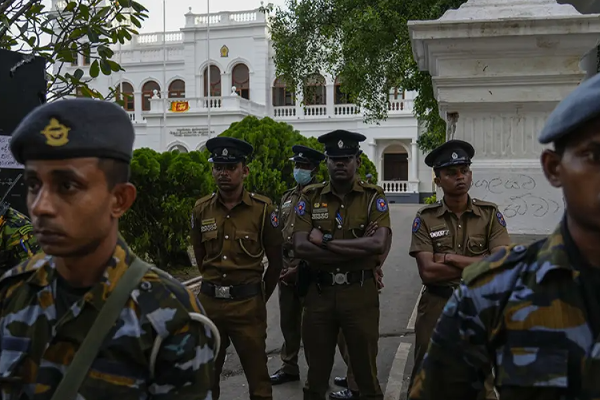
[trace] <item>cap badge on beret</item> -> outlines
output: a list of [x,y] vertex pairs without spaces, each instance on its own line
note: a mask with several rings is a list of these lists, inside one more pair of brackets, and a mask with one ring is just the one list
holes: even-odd
[[458,158],[458,154],[455,152],[453,152],[451,156],[453,158],[451,159],[456,159]]
[[344,142],[341,140],[339,140],[338,142],[338,146],[341,150],[344,146]]
[[62,124],[55,118],[51,118],[49,123],[40,133],[46,137],[46,144],[56,147],[66,145],[69,141],[68,134],[71,129]]
[[228,154],[228,152],[227,148],[224,148],[222,152],[222,156],[227,156]]
[[303,157],[303,153],[299,153],[299,155],[298,156],[302,158]]

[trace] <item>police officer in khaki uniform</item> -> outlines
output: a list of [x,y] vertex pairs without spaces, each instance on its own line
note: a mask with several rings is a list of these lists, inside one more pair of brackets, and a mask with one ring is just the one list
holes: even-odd
[[[319,137],[319,141],[325,145],[330,181],[306,187],[296,207],[293,243],[295,256],[309,261],[312,278],[304,303],[303,326],[303,338],[309,361],[308,386],[305,390],[305,399],[323,400],[329,387],[329,378],[333,364],[338,335],[341,329],[348,345],[349,355],[361,397],[372,399],[382,399],[383,395],[377,377],[376,359],[378,350],[379,326],[379,300],[377,283],[374,277],[380,256],[385,253],[390,233],[390,219],[387,201],[381,188],[356,179],[357,169],[360,165],[360,143],[366,139],[364,135],[338,130]],[[370,223],[377,223],[377,229],[373,235],[364,237],[365,232]]]
[[[206,145],[211,154],[212,173],[218,187],[218,191],[197,201],[192,216],[192,238],[195,255],[203,279],[199,297],[208,315],[218,328],[222,339],[222,344],[215,365],[215,380],[212,396],[215,400],[220,396],[219,379],[225,358],[225,352],[231,341],[238,354],[248,382],[251,400],[272,399],[272,388],[267,368],[266,343],[266,302],[276,287],[282,267],[282,238],[278,211],[268,198],[245,190],[243,184],[250,171],[246,161],[254,149],[249,143],[234,138],[217,137],[208,140]],[[268,260],[268,267],[265,273],[262,263],[265,254]]]
[[285,192],[282,198],[280,210],[282,230],[284,243],[283,247],[284,265],[279,285],[280,325],[284,341],[281,351],[282,367],[271,376],[271,384],[276,385],[299,380],[298,356],[301,343],[301,333],[302,303],[296,287],[296,270],[301,259],[294,258],[292,246],[292,237],[294,225],[291,216],[299,200],[303,188],[314,182],[314,176],[325,157],[323,153],[308,147],[300,145],[296,145],[291,148],[295,155],[289,159],[296,164],[293,173],[297,186]]
[[[412,239],[410,249],[410,255],[415,258],[424,287],[419,304],[415,328],[416,337],[413,373],[411,377],[411,384],[426,353],[430,338],[436,323],[442,312],[445,305],[460,281],[463,268],[511,244],[504,218],[496,204],[471,198],[468,193],[472,182],[471,160],[474,154],[474,149],[469,143],[459,140],[450,140],[432,151],[425,159],[425,163],[434,169],[436,183],[444,192],[443,200],[423,208],[418,212],[412,226]],[[486,385],[486,391],[481,394],[481,398],[495,399],[491,374]]]

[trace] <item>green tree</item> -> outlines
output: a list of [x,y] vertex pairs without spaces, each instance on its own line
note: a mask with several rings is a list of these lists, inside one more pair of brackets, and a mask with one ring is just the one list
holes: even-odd
[[271,15],[270,28],[275,54],[274,58],[277,75],[283,77],[289,87],[299,93],[305,91],[304,83],[316,70],[342,77],[341,90],[348,94],[352,102],[361,106],[365,112],[365,122],[376,122],[387,118],[389,94],[392,88],[399,87],[409,90],[415,90],[418,94],[414,104],[415,114],[424,127],[424,132],[419,139],[419,145],[422,150],[430,150],[445,141],[446,124],[439,116],[437,103],[434,97],[431,76],[426,72],[419,71],[413,56],[407,25],[408,20],[431,20],[439,18],[446,10],[458,8],[465,0],[286,0],[286,7],[274,7],[271,3],[262,9]]
[[[104,98],[102,94],[89,88],[88,83],[100,74],[109,75],[114,72],[123,71],[121,65],[112,59],[114,53],[110,46],[130,40],[147,16],[145,7],[133,0],[90,0],[63,0],[53,1],[56,5],[56,9],[48,9],[50,1],[40,0],[2,0],[0,4],[0,48],[22,52],[30,55],[43,57],[50,66],[56,64],[56,73],[52,68],[48,68],[48,101],[75,93],[76,89],[85,97]],[[73,74],[63,71],[63,64],[75,63],[79,55],[89,59],[90,65],[85,71],[79,67]],[[116,89],[111,89],[109,98],[115,94]]]
[[145,148],[134,151],[131,167],[131,180],[137,187],[137,198],[130,210],[126,212],[120,222],[121,231],[125,239],[136,253],[164,269],[174,265],[190,265],[186,250],[189,244],[188,238],[190,227],[190,219],[191,211],[196,200],[215,189],[210,173],[211,166],[201,152],[182,153],[170,152],[159,153],[153,150]]
[[[270,118],[259,119],[253,116],[247,116],[242,121],[234,123],[220,135],[242,139],[253,145],[254,150],[249,167],[251,172],[246,181],[246,187],[250,190],[267,196],[278,203],[284,192],[295,185],[293,174],[294,164],[289,160],[293,155],[292,146],[297,144],[307,146],[320,151],[324,151],[323,145],[314,137],[308,138],[299,133],[290,125],[284,122],[277,122]],[[362,178],[370,172],[376,181],[377,175],[374,164],[363,154],[361,167],[358,172]],[[317,175],[317,181],[326,181],[328,175],[326,167],[323,162]]]

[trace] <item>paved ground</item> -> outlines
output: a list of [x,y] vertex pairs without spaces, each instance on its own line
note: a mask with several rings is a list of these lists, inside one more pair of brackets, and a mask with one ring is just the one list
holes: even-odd
[[[390,204],[390,210],[394,235],[392,249],[384,266],[384,279],[385,287],[381,294],[381,316],[378,367],[380,383],[385,394],[385,400],[406,399],[406,388],[413,365],[412,358],[414,320],[421,284],[414,260],[408,254],[413,217],[421,205],[410,205]],[[247,383],[234,348],[229,347],[221,383],[221,398],[229,400],[244,400],[248,398]],[[274,372],[280,367],[279,350],[282,343],[282,337],[279,326],[279,310],[276,292],[268,303],[268,326],[267,349],[269,357],[269,371]],[[302,399],[302,388],[306,373],[306,364],[301,353],[301,381],[273,387],[275,399],[298,400]],[[332,381],[334,376],[344,376],[346,367],[338,352],[331,377],[331,390],[337,390]],[[516,243],[530,243],[534,238],[525,236],[513,237]]]

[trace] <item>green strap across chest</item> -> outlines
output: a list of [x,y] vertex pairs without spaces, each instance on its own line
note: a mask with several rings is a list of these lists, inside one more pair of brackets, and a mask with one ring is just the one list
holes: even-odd
[[89,370],[105,338],[117,320],[131,293],[135,289],[151,266],[147,263],[136,257],[119,281],[107,300],[93,324],[53,395],[51,400],[75,400],[79,389]]

